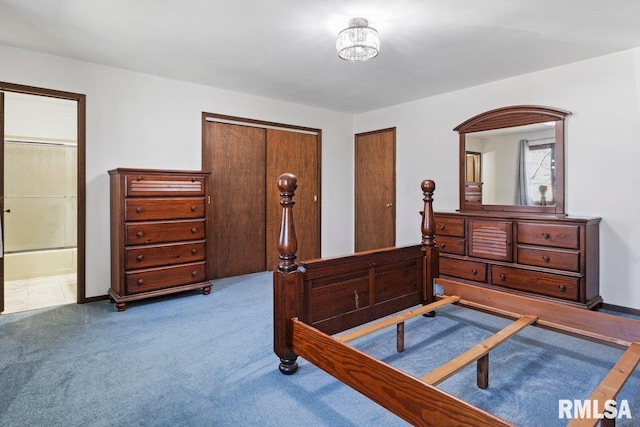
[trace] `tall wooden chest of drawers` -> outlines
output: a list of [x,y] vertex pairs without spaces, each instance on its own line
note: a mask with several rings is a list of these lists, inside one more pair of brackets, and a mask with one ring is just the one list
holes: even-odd
[[115,302],[118,311],[125,311],[127,302],[186,290],[201,289],[205,295],[210,293],[211,283],[206,280],[206,225],[205,206],[207,202],[206,172],[139,169],[119,169],[110,170],[111,256],[111,286],[109,290],[109,298]]
[[449,213],[437,212],[435,216],[436,230],[436,244],[440,250],[440,276],[462,281],[480,286],[545,298],[584,308],[595,308],[603,301],[599,293],[599,228],[600,218],[592,218],[525,216],[491,216],[453,212]]

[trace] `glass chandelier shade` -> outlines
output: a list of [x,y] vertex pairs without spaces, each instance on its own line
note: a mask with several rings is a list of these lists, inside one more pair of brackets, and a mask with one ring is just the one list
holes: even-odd
[[339,58],[350,61],[366,61],[378,55],[380,47],[380,42],[378,33],[375,29],[368,26],[368,21],[363,18],[354,18],[349,21],[348,28],[339,32],[336,44],[336,48]]

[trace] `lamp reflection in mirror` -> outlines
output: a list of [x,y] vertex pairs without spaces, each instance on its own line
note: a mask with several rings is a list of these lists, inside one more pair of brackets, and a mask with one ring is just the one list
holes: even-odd
[[368,26],[368,19],[360,18],[352,18],[347,25],[349,27],[339,32],[336,44],[336,48],[339,58],[350,61],[366,61],[377,56],[380,49],[380,42],[377,30]]

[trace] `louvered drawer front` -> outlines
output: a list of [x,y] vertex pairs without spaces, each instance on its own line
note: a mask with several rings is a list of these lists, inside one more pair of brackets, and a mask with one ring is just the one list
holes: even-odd
[[492,266],[491,281],[493,285],[497,285],[519,290],[568,300],[577,301],[578,299],[579,279],[551,274],[517,269],[506,267]]
[[192,221],[158,222],[150,223],[141,222],[139,223],[129,223],[125,225],[126,245],[132,245],[149,244],[204,239],[205,235],[205,224],[204,220]]
[[204,185],[204,177],[180,176],[161,175],[139,174],[126,175],[126,192],[125,196],[129,197],[152,196],[204,196]]
[[534,247],[518,246],[517,263],[556,269],[579,272],[579,251]]
[[205,206],[204,198],[134,198],[125,200],[125,221],[163,220],[168,219],[178,219],[201,218],[205,216],[204,208]]
[[487,267],[485,263],[453,259],[442,257],[440,260],[439,270],[440,274],[480,282],[486,282],[487,278]]
[[470,223],[470,239],[469,256],[507,261],[512,261],[512,226],[511,222],[499,221],[486,221],[472,220]]
[[575,249],[579,249],[579,226],[571,225],[562,225],[546,224],[518,222],[518,243]]
[[461,237],[465,237],[464,226],[464,219],[456,218],[436,217],[435,221],[436,225],[436,235],[440,235]]
[[205,263],[201,262],[170,267],[144,270],[126,273],[126,281],[127,293],[132,294],[163,289],[187,284],[200,282],[205,279]]
[[436,235],[436,244],[442,253],[447,253],[461,255],[465,255],[465,238],[452,237]]
[[126,250],[126,270],[132,270],[172,264],[186,263],[205,260],[205,242],[198,242],[196,243],[158,245],[128,248]]

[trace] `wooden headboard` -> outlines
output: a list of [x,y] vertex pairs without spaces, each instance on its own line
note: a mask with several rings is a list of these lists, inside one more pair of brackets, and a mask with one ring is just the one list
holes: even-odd
[[282,219],[278,245],[280,263],[274,274],[274,350],[281,360],[280,370],[287,375],[297,370],[296,355],[291,349],[291,319],[295,318],[327,334],[334,334],[416,305],[429,303],[434,300],[433,281],[438,275],[438,250],[434,243],[435,223],[432,205],[435,183],[427,179],[421,185],[424,197],[421,228],[422,234],[422,244],[380,249],[357,253],[341,257],[325,258],[296,263],[297,240],[293,216],[294,196],[297,185],[297,177],[287,172],[278,178],[278,187],[281,195]]

